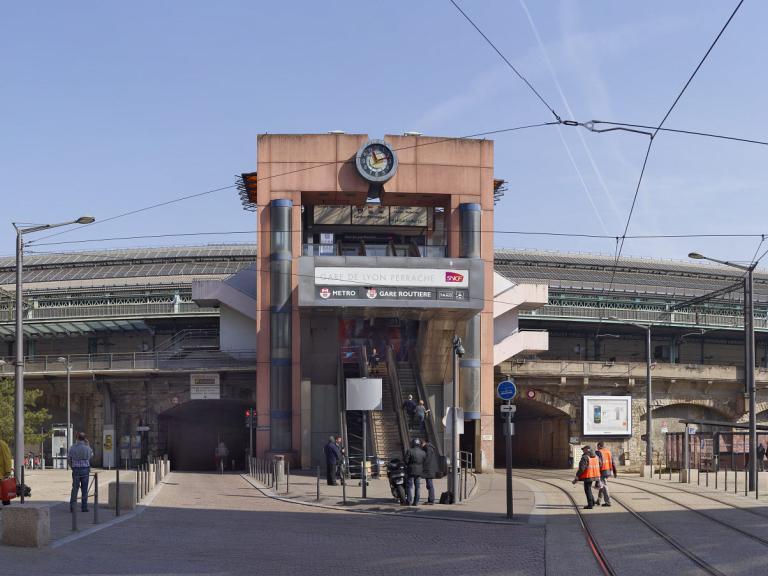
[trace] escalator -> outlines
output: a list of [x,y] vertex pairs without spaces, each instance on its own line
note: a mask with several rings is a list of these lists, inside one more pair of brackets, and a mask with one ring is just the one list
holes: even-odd
[[340,398],[339,404],[341,408],[340,414],[341,426],[347,459],[347,465],[350,477],[359,478],[361,474],[361,464],[363,456],[363,437],[366,437],[368,461],[372,460],[376,453],[375,436],[372,432],[372,423],[371,412],[367,413],[367,420],[365,436],[363,433],[363,412],[356,410],[346,410],[345,395],[347,378],[359,378],[366,377],[368,372],[365,346],[342,348],[339,365],[339,379],[338,383]]

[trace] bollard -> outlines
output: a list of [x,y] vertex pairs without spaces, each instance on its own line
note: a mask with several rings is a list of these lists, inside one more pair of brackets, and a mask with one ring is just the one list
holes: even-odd
[[99,523],[98,515],[99,505],[99,495],[98,488],[99,490],[98,477],[98,473],[94,473],[94,499],[93,504],[94,508],[93,521],[95,525]]
[[709,487],[709,468],[707,468],[706,473],[706,487]]
[[748,496],[748,479],[749,475],[747,470],[745,469],[744,479],[745,493],[745,497]]
[[347,504],[346,497],[346,476],[344,470],[342,470],[341,479],[343,504],[345,505]]
[[140,485],[141,487],[140,476],[140,470],[141,469],[137,468],[136,473],[136,500],[138,503],[141,499],[141,490]]
[[285,464],[286,468],[286,494],[288,494],[290,489],[290,462],[286,460]]
[[115,515],[118,516],[120,515],[120,492],[119,471],[119,467],[115,468],[116,475],[115,498],[116,502],[116,506]]
[[316,500],[319,501],[320,499],[320,468],[318,465],[317,468],[316,489],[316,495],[317,493]]
[[24,491],[25,483],[25,467],[23,463],[22,463],[20,467],[21,475],[20,473],[21,486],[20,503],[24,505],[25,499]]
[[724,489],[727,493],[728,489],[728,472],[726,468],[725,473],[725,484]]
[[467,496],[467,478],[468,470],[465,466],[464,473],[464,500],[466,500]]

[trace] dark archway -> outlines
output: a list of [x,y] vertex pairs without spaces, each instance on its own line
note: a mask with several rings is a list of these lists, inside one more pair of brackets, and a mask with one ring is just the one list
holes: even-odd
[[232,470],[232,463],[234,459],[234,470],[242,470],[245,466],[245,456],[248,449],[248,429],[245,425],[245,411],[249,407],[247,403],[231,400],[193,400],[167,410],[158,417],[159,424],[160,444],[166,446],[173,469],[187,471],[215,471],[215,451],[220,440],[225,443],[229,451],[225,470]]
[[[523,466],[561,468],[567,468],[570,454],[569,439],[569,415],[561,410],[548,404],[527,398],[518,398],[514,401],[517,407],[514,417],[515,433],[513,437],[513,463],[514,467]],[[500,403],[496,403],[495,412],[494,455],[496,467],[506,467],[505,441],[503,426],[505,415],[500,412]]]

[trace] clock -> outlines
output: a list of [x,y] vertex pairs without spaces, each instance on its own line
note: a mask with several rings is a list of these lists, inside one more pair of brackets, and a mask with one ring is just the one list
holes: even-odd
[[366,180],[374,184],[382,184],[392,178],[397,171],[398,161],[394,151],[390,145],[383,140],[377,139],[373,139],[365,143],[358,151],[356,155],[356,165],[359,173]]

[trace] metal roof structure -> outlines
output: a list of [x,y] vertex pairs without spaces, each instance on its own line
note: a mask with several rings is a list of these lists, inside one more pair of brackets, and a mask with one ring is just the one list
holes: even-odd
[[[630,295],[674,301],[680,301],[712,292],[733,284],[744,277],[744,273],[721,265],[706,265],[675,261],[622,257],[614,273],[614,257],[609,255],[572,254],[525,250],[497,249],[495,253],[495,270],[506,278],[514,282],[536,282],[547,283],[552,290],[567,290],[597,294]],[[768,303],[768,273],[755,271],[754,276],[754,301]],[[741,291],[735,291],[719,299],[730,301],[740,301],[743,295]]]
[[[62,282],[104,280],[101,284],[110,285],[109,279],[142,278],[144,284],[178,282],[201,276],[213,276],[224,277],[235,273],[252,263],[256,256],[256,244],[240,244],[160,248],[144,248],[48,254],[29,254],[24,257],[24,283],[28,285],[40,283],[58,284]],[[0,262],[0,286],[10,286],[15,284],[15,257],[1,257]]]

